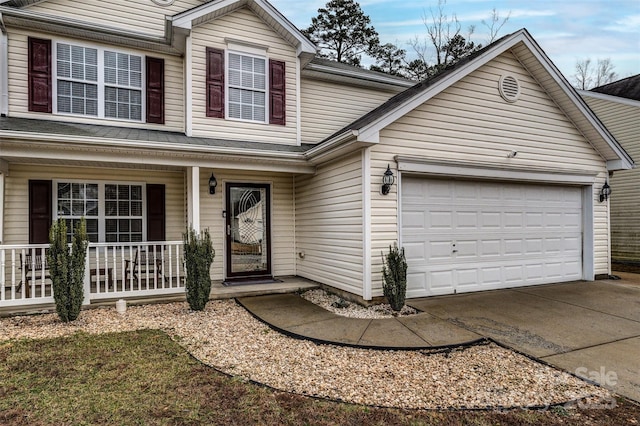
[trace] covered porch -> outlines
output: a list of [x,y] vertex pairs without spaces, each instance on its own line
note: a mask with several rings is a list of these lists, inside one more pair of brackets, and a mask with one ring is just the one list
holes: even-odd
[[[125,298],[131,300],[183,297],[185,269],[181,235],[190,225],[197,231],[209,229],[216,254],[211,270],[212,297],[242,295],[250,286],[241,281],[247,278],[279,278],[296,276],[294,181],[296,176],[313,173],[315,169],[304,157],[304,147],[245,142],[236,147],[225,141],[187,137],[183,134],[49,122],[45,132],[41,121],[10,119],[11,136],[1,140],[0,175],[0,308],[36,307],[53,303],[51,281],[45,259],[48,246],[48,231],[52,222],[61,218],[66,220],[70,232],[80,218],[86,218],[90,240],[85,269],[85,306]],[[261,291],[287,289],[288,277],[284,285],[256,284]],[[236,287],[222,287],[222,281],[235,281]]]

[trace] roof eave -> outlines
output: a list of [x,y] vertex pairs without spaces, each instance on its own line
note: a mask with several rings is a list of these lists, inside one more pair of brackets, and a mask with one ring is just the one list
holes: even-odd
[[91,24],[70,18],[60,17],[19,9],[0,6],[0,12],[6,25],[12,25],[22,28],[38,30],[58,34],[77,37],[100,42],[107,42],[119,45],[144,49],[172,55],[181,56],[183,52],[179,46],[171,46],[172,30],[165,31],[165,37],[156,37],[141,33],[134,32],[92,23]]
[[345,70],[314,63],[308,63],[303,71],[303,76],[307,76],[311,78],[316,78],[344,83],[354,83],[366,86],[381,88],[389,88],[389,87],[406,89],[415,85],[415,81],[406,81],[383,75],[379,75],[356,70]]
[[272,20],[281,36],[296,48],[297,54],[301,59],[302,65],[306,65],[315,56],[317,49],[315,45],[308,39],[299,30],[268,2],[263,0],[218,0],[206,3],[189,10],[167,18],[171,20],[174,27],[191,30],[194,23],[209,16],[213,19],[217,17],[216,13],[225,14],[232,10],[236,10],[242,7],[248,7],[259,16],[263,17],[267,17]]
[[[444,90],[453,84],[487,63],[503,52],[510,50],[522,43],[530,50],[554,81],[580,112],[584,116],[600,138],[609,146],[615,158],[607,157],[601,154],[605,160],[610,171],[620,169],[611,167],[620,167],[626,170],[634,167],[632,159],[588,107],[576,91],[566,80],[526,30],[522,29],[505,38],[473,60],[448,74],[443,78],[405,101],[396,107],[382,114],[371,122],[365,123],[360,127],[353,129],[360,134],[372,134],[379,133],[382,129]],[[585,136],[585,137],[597,151],[593,141]],[[574,123],[578,129],[579,124]]]
[[19,131],[1,131],[2,142],[19,142],[24,148],[28,147],[24,142],[44,143],[54,147],[58,147],[68,152],[73,146],[119,150],[130,149],[148,152],[176,153],[200,156],[209,155],[223,155],[240,160],[263,161],[278,165],[295,165],[300,173],[313,173],[315,168],[307,162],[304,152],[296,152],[270,151],[248,148],[199,145],[193,145],[165,142],[161,143],[136,140],[128,140],[81,136],[38,133],[31,133]]

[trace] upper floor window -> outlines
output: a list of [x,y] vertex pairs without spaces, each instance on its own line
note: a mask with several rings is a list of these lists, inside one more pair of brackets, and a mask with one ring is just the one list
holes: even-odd
[[262,58],[234,53],[229,53],[228,78],[228,90],[229,94],[227,106],[228,110],[228,117],[238,119],[263,122],[266,122],[266,60]]
[[165,124],[165,105],[164,59],[132,54],[109,48],[102,48],[28,37],[28,109],[32,112],[70,114],[80,116],[126,120],[159,124]]
[[56,43],[56,89],[57,112],[91,116],[141,121],[143,116],[143,56],[129,54],[108,50],[62,43]]
[[[206,47],[206,117],[225,118],[280,125],[286,125],[286,97],[285,62],[266,58],[266,48],[262,49],[247,47],[240,43],[229,42],[229,51]],[[247,51],[237,50],[244,47]]]

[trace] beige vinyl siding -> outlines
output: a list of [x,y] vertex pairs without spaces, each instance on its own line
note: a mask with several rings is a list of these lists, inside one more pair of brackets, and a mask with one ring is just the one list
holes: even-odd
[[4,229],[5,235],[4,244],[27,244],[29,240],[29,200],[28,183],[29,179],[38,180],[70,180],[82,182],[129,182],[151,184],[165,184],[166,237],[168,241],[181,240],[185,225],[184,172],[157,171],[139,171],[127,169],[72,167],[38,166],[12,164],[9,175],[5,179]]
[[212,267],[212,278],[216,280],[224,280],[225,256],[225,220],[222,215],[225,208],[225,182],[267,183],[271,185],[271,228],[272,272],[274,276],[282,276],[295,275],[293,176],[288,174],[234,171],[230,170],[213,170],[218,183],[215,195],[209,195],[208,182],[212,170],[202,169],[200,175],[200,203],[201,229],[208,228],[212,238],[216,254]]
[[[537,83],[510,53],[505,53],[461,80],[385,128],[380,135],[380,144],[371,148],[372,248],[373,296],[381,296],[381,267],[380,252],[387,250],[389,245],[398,240],[398,186],[394,185],[388,197],[380,194],[381,178],[388,164],[394,164],[394,156],[398,155],[442,161],[459,161],[480,166],[507,167],[518,166],[518,170],[530,170],[556,172],[579,171],[598,175],[593,187],[595,240],[595,274],[609,273],[607,204],[598,202],[597,197],[607,175],[605,162],[590,145]],[[498,90],[498,81],[503,72],[515,75],[520,81],[522,93],[518,102],[508,103],[502,99]],[[518,151],[517,158],[509,159],[506,155],[512,150]]]
[[301,81],[301,127],[303,143],[317,143],[379,106],[401,90],[392,91],[352,86],[317,80],[304,77]]
[[[191,32],[193,61],[192,69],[193,75],[193,135],[197,136],[249,141],[269,142],[294,145],[298,143],[297,136],[297,59],[295,49],[284,41],[279,35],[252,12],[244,8],[216,20],[193,28]],[[267,58],[286,62],[286,126],[274,125],[236,120],[206,117],[206,94],[205,85],[206,63],[206,47],[227,50],[226,38],[258,47],[268,46]],[[229,95],[225,89],[225,96]]]
[[[612,260],[640,262],[640,168],[630,170],[616,171],[610,179],[612,194],[610,200]],[[636,102],[635,105],[584,96],[585,101],[633,159],[637,163],[640,158],[640,102]]]
[[169,6],[164,7],[156,5],[152,0],[49,0],[40,2],[29,7],[30,11],[87,22],[159,37],[164,36],[165,26],[165,15],[171,16],[200,5],[204,1],[194,0],[178,0]]
[[[38,118],[50,120],[110,125],[122,127],[142,127],[152,129],[184,132],[184,72],[182,58],[151,52],[148,56],[165,59],[165,124],[161,125],[100,118],[93,118],[74,115],[33,113],[28,111],[28,36],[33,37],[78,44],[95,47],[112,47],[117,50],[139,55],[146,56],[146,52],[120,48],[103,44],[89,43],[79,40],[57,37],[44,33],[35,33],[14,28],[9,28],[8,35],[9,55],[8,59],[9,79],[8,83],[9,95],[9,115],[13,117]],[[145,102],[145,97],[143,92],[143,102]]]
[[318,167],[316,174],[312,176],[297,176],[295,180],[296,203],[295,207],[296,253],[304,253],[304,258],[297,258],[297,275],[323,283],[359,295],[363,295],[363,224],[362,153],[357,153],[346,158]]

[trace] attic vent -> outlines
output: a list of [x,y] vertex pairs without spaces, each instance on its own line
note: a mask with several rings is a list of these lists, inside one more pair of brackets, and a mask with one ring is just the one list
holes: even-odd
[[175,0],[152,0],[152,2],[160,6],[169,6],[173,4]]
[[510,75],[500,77],[499,86],[500,95],[508,102],[513,102],[517,101],[520,95],[520,86],[518,80],[514,77]]

